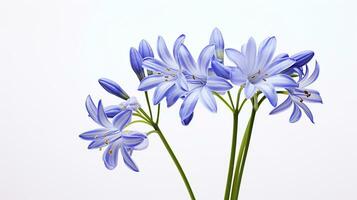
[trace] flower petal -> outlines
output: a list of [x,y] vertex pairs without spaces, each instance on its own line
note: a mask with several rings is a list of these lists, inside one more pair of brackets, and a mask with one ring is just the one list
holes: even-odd
[[172,65],[176,64],[175,63],[168,49],[164,40],[160,35],[158,38],[157,45],[157,49],[159,57],[167,64]]
[[133,70],[137,76],[139,80],[142,80],[145,76],[144,70],[142,64],[143,59],[139,52],[134,48],[131,48],[130,51],[130,60],[131,66]]
[[270,76],[277,74],[288,68],[294,64],[296,62],[293,59],[289,58],[282,58],[266,67],[263,69],[264,73],[269,75]]
[[108,120],[103,107],[101,99],[98,104],[97,116],[98,122],[98,123],[104,127],[108,128],[112,128],[113,127],[109,120]]
[[155,90],[153,97],[153,101],[154,105],[157,105],[165,96],[170,89],[171,88],[175,85],[175,82],[173,81],[167,81],[169,82],[164,82],[157,86],[157,88]]
[[224,57],[224,42],[223,37],[221,31],[217,28],[215,28],[212,32],[210,37],[210,41],[209,44],[214,45],[215,45],[215,58],[221,63],[223,63]]
[[290,57],[296,61],[294,65],[291,67],[301,67],[305,65],[313,58],[314,54],[314,52],[309,50],[305,50],[305,51],[300,52],[293,55]]
[[299,106],[301,108],[302,108],[305,113],[313,124],[314,122],[313,115],[310,109],[303,103],[299,101],[295,101],[295,104]]
[[139,170],[137,166],[133,160],[132,159],[128,151],[129,151],[129,148],[128,148],[124,146],[122,146],[121,149],[121,153],[123,157],[124,163],[132,170],[138,172]]
[[86,103],[85,104],[88,114],[94,121],[98,123],[97,114],[97,108],[93,102],[93,101],[90,95],[88,95],[86,99]]
[[142,58],[150,57],[154,57],[154,54],[152,49],[149,43],[145,40],[141,40],[140,44],[139,45],[139,53],[141,54]]
[[120,131],[122,131],[125,126],[131,121],[132,114],[132,110],[125,110],[116,115],[113,119],[113,126],[119,130]]
[[301,117],[301,111],[296,104],[294,104],[294,108],[293,112],[290,117],[289,121],[292,123],[294,123],[300,119]]
[[97,138],[99,139],[94,140],[89,144],[88,149],[94,149],[103,147],[108,145],[112,143],[120,138],[120,134],[117,133],[119,132],[113,131],[108,131],[105,137]]
[[298,85],[293,78],[287,75],[283,74],[278,74],[267,78],[266,80],[275,87],[281,87],[286,88],[293,87],[297,87]]
[[283,111],[290,107],[292,103],[292,101],[290,97],[288,97],[285,101],[273,109],[269,114],[275,114]]
[[232,83],[239,86],[243,84],[247,81],[247,77],[242,71],[239,67],[235,67],[237,68],[232,68],[231,73],[231,77],[230,79]]
[[216,75],[222,77],[226,79],[230,79],[230,68],[227,67],[222,64],[217,60],[212,60],[211,66]]
[[271,104],[271,105],[275,107],[277,105],[277,101],[278,97],[276,92],[273,86],[265,81],[261,81],[255,84],[255,85],[260,91],[264,93],[264,94],[267,98]]
[[253,96],[256,91],[256,89],[254,85],[252,84],[247,80],[246,83],[244,90],[245,95],[247,99],[249,99]]
[[121,106],[115,105],[110,105],[112,106],[108,106],[104,108],[104,110],[108,118],[112,118],[120,112],[123,110],[119,107]]
[[226,53],[228,58],[240,68],[243,72],[247,74],[249,72],[248,70],[245,56],[237,50],[230,48],[229,48],[225,50]]
[[147,139],[147,136],[144,134],[137,132],[129,132],[131,133],[122,134],[122,143],[127,147],[133,148],[139,145],[145,140]]
[[185,37],[185,35],[183,34],[179,36],[176,40],[174,44],[173,52],[174,54],[174,58],[177,64],[179,62],[178,59],[179,50],[184,41]]
[[314,82],[315,82],[319,75],[320,68],[318,63],[316,60],[314,72],[311,75],[311,76],[306,79],[304,79],[304,80],[300,82],[299,87],[303,88],[308,86]]
[[157,86],[161,83],[165,81],[165,77],[162,75],[152,75],[145,77],[141,82],[138,88],[139,91],[146,91],[153,88]]
[[98,138],[100,138],[106,136],[108,132],[111,132],[108,129],[104,128],[98,128],[100,129],[96,129],[85,132],[79,135],[80,138],[86,140],[94,140]]
[[257,57],[258,57],[257,64],[257,68],[260,69],[267,65],[271,60],[275,51],[276,47],[276,38],[274,37],[270,37],[266,39],[260,44]]
[[250,69],[249,68],[250,72],[254,72],[257,71],[256,62],[256,44],[254,38],[251,37],[248,41],[247,45],[246,46],[246,50],[247,51],[243,52],[246,57],[247,65]]
[[192,121],[194,113],[193,112],[186,118],[181,120],[181,123],[185,126],[190,125],[188,124]]
[[197,74],[198,70],[196,67],[196,63],[193,58],[191,54],[188,50],[186,46],[182,44],[179,50],[178,57],[179,63],[183,70],[184,70],[188,73],[193,75],[196,74]]
[[193,112],[199,98],[201,88],[197,88],[193,90],[186,96],[186,97],[183,102],[180,108],[180,114],[181,120],[184,120],[190,116]]
[[204,106],[212,112],[217,112],[217,105],[214,97],[211,90],[210,91],[207,87],[203,87],[200,93],[200,99]]
[[143,67],[154,72],[156,72],[166,74],[172,74],[173,69],[175,71],[177,70],[172,68],[167,64],[162,62],[162,61],[152,58],[146,58],[143,63]]
[[174,87],[167,92],[166,97],[167,106],[169,107],[173,105],[179,98],[185,94],[185,91],[184,91],[176,85]]
[[198,63],[200,71],[200,75],[207,75],[208,73],[208,68],[210,65],[211,60],[214,54],[214,45],[209,45],[205,47],[201,52],[198,59]]
[[120,140],[117,141],[109,145],[106,149],[103,154],[103,160],[105,165],[107,169],[111,170],[115,168],[117,166],[118,158],[118,152],[121,147],[121,143]]
[[219,77],[208,77],[206,85],[210,90],[218,92],[224,92],[231,89],[233,86],[227,81],[223,78]]

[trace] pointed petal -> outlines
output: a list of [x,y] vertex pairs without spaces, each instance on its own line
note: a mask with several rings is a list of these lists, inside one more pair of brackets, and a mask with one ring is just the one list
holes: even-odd
[[143,59],[139,52],[134,48],[131,48],[130,51],[130,60],[131,66],[133,70],[137,76],[139,80],[142,80],[145,76],[144,70],[142,64]]
[[303,110],[313,124],[314,122],[313,115],[310,109],[303,103],[299,101],[295,102],[296,106],[297,104],[302,110],[303,108]]
[[256,44],[254,38],[251,37],[248,41],[246,48],[246,52],[245,50],[244,54],[247,58],[247,65],[250,69],[250,73],[251,72],[257,71],[256,62]]
[[165,77],[162,75],[151,75],[149,76],[144,78],[141,82],[138,88],[139,91],[146,91],[153,88],[157,86],[161,83],[165,81]]
[[154,72],[157,72],[165,74],[172,74],[172,71],[176,71],[176,69],[174,69],[170,66],[167,64],[162,62],[162,61],[152,58],[146,58],[143,63],[143,67]]
[[217,28],[215,28],[212,32],[210,37],[210,41],[209,44],[211,44],[215,45],[215,56],[219,62],[223,63],[224,57],[224,42],[223,37],[221,31]]
[[111,170],[115,168],[117,166],[118,158],[118,152],[121,146],[121,142],[119,141],[117,141],[112,144],[109,145],[106,149],[103,154],[103,160],[105,165],[107,169]]
[[276,38],[274,37],[270,37],[266,39],[260,44],[258,52],[257,68],[260,69],[267,65],[268,65],[272,58],[276,48]]
[[229,48],[225,50],[226,53],[228,58],[240,68],[243,72],[247,74],[250,71],[248,71],[246,59],[244,55],[238,51],[234,49],[230,48]]
[[217,106],[216,102],[212,93],[207,87],[203,87],[200,93],[200,99],[203,104],[206,108],[212,112],[217,112]]
[[124,163],[132,170],[138,172],[139,170],[137,166],[133,160],[132,159],[129,153],[128,154],[129,148],[122,146],[121,151],[121,153],[123,157]]
[[108,106],[104,108],[104,110],[108,118],[112,118],[120,112],[123,110],[119,107],[121,106],[115,105],[110,105],[112,106]]
[[290,117],[289,121],[292,123],[294,123],[300,119],[301,117],[301,111],[296,104],[294,104],[294,108],[293,112]]
[[142,58],[150,57],[154,57],[154,54],[152,49],[149,43],[145,40],[141,40],[140,44],[139,45],[139,53],[141,54]]
[[93,101],[90,95],[88,95],[86,99],[86,103],[85,104],[87,111],[89,115],[94,121],[98,123],[97,114],[97,108],[93,102]]
[[208,73],[208,68],[210,65],[211,60],[214,54],[214,45],[209,45],[205,47],[201,52],[198,59],[198,63],[200,71],[200,75],[207,75]]
[[106,136],[109,131],[108,129],[104,128],[98,128],[100,129],[96,129],[85,132],[79,135],[80,138],[86,140],[94,140],[98,138],[100,138]]
[[290,97],[288,97],[285,101],[273,109],[270,113],[271,114],[275,114],[283,111],[290,107],[292,103],[292,101]]
[[315,90],[309,89],[299,90],[301,89],[296,89],[294,94],[302,99],[304,100],[302,101],[317,103],[323,103],[322,99],[319,92]]
[[181,120],[184,120],[190,116],[193,112],[199,98],[201,88],[197,88],[193,90],[186,96],[186,97],[183,102],[180,109],[180,114]]
[[313,58],[314,54],[314,52],[310,50],[306,50],[301,52],[300,52],[291,56],[291,58],[295,60],[297,62],[291,67],[301,67],[305,65]]
[[168,49],[164,40],[160,35],[158,38],[157,45],[157,49],[159,57],[167,64],[172,65],[176,64],[175,63]]
[[212,60],[211,66],[213,70],[216,75],[222,77],[226,79],[230,79],[230,68],[227,67],[222,64],[217,60]]
[[98,123],[104,127],[108,128],[112,128],[112,125],[109,120],[108,120],[103,107],[101,99],[98,104],[98,106],[97,115]]
[[127,147],[133,148],[141,144],[143,141],[147,139],[147,136],[144,134],[137,132],[131,132],[128,134],[122,134],[122,143]]
[[210,90],[218,92],[224,92],[230,90],[233,86],[227,81],[223,78],[219,77],[208,77],[206,85]]
[[270,84],[264,81],[261,81],[255,84],[255,85],[260,91],[264,93],[264,94],[267,98],[271,104],[271,105],[275,107],[277,105],[277,101],[278,97],[276,92],[273,86]]
[[283,58],[278,61],[271,64],[267,67],[263,69],[264,73],[269,75],[270,76],[277,74],[288,68],[294,64],[296,62],[293,59],[289,58]]
[[164,82],[157,86],[157,88],[155,90],[153,97],[153,101],[154,105],[157,105],[165,96],[170,89],[171,88],[175,85],[175,82],[173,81],[167,81],[169,82]]
[[179,62],[178,60],[178,56],[179,50],[184,41],[185,37],[185,35],[183,34],[181,35],[176,39],[173,50],[174,56],[174,58],[177,64]]
[[196,66],[196,63],[193,58],[191,54],[188,50],[186,46],[182,44],[179,50],[178,58],[180,66],[181,66],[183,70],[184,70],[188,73],[194,75],[192,74],[197,74],[198,70]]
[[188,124],[192,121],[194,113],[192,113],[186,118],[181,120],[181,123],[185,126],[190,125]]
[[314,82],[315,82],[319,75],[320,68],[318,63],[316,60],[314,72],[312,73],[310,77],[309,77],[303,81],[301,81],[299,86],[302,88],[306,87],[313,83]]
[[283,74],[278,74],[267,78],[266,80],[271,84],[276,87],[281,87],[286,88],[293,87],[297,87],[298,85],[293,78],[287,75]]
[[120,138],[120,134],[114,131],[108,131],[105,136],[106,137],[101,137],[95,140],[94,140],[89,144],[88,149],[94,149],[103,147],[108,145],[112,143]]
[[167,106],[169,107],[173,105],[179,98],[185,94],[185,90],[184,92],[182,89],[175,85],[174,88],[171,89],[167,92],[166,97]]
[[252,84],[247,80],[246,83],[244,90],[245,95],[247,99],[249,99],[253,96],[256,91],[256,89],[254,85]]
[[124,130],[123,129],[131,120],[132,115],[132,111],[130,110],[125,110],[116,115],[113,119],[113,126],[119,130],[120,131]]

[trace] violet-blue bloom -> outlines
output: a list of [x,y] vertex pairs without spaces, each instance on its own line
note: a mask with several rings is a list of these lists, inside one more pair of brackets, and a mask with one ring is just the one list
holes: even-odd
[[212,92],[224,92],[232,88],[231,84],[223,78],[216,76],[209,76],[208,71],[209,67],[215,51],[215,45],[210,45],[206,46],[201,52],[198,59],[198,62],[195,61],[185,45],[181,45],[178,56],[178,60],[189,85],[189,91],[182,104],[180,110],[180,116],[182,121],[191,118],[196,105],[199,100],[204,104],[206,108],[213,112],[217,112],[217,105]]
[[98,104],[98,108],[95,106],[90,96],[88,96],[86,100],[86,107],[89,115],[95,122],[101,126],[101,128],[96,129],[85,132],[80,134],[80,138],[86,140],[93,141],[89,144],[88,149],[93,149],[106,147],[103,156],[103,160],[106,167],[111,170],[117,166],[118,154],[119,150],[120,150],[125,164],[133,171],[139,171],[137,166],[133,160],[132,161],[131,155],[134,150],[140,150],[145,149],[148,145],[148,140],[145,134],[133,131],[123,131],[124,127],[131,121],[132,114],[131,110],[125,110],[114,116],[113,120],[109,121],[106,115],[101,100]]
[[[231,71],[230,79],[235,84],[239,86],[244,84],[244,92],[247,99],[250,99],[258,90],[262,92],[273,106],[277,106],[277,96],[275,87],[279,87],[288,88],[297,86],[296,82],[290,76],[280,73],[283,71],[293,65],[295,61],[288,57],[282,57],[280,56],[273,59],[276,46],[276,41],[275,37],[271,37],[264,40],[260,45],[258,51],[256,45],[254,38],[250,38],[246,44],[242,46],[241,52],[234,49],[226,49],[226,53],[228,57],[238,67],[228,67]],[[215,66],[226,67],[219,63],[219,62],[213,61]]]
[[156,106],[165,96],[166,97],[167,105],[170,106],[174,104],[177,100],[185,94],[188,88],[187,83],[184,76],[183,76],[181,68],[178,64],[178,60],[177,56],[179,47],[181,46],[184,40],[185,36],[181,35],[175,42],[173,50],[173,56],[171,56],[164,40],[161,36],[158,37],[157,48],[159,57],[162,59],[160,60],[153,58],[145,58],[143,63],[143,67],[153,72],[153,74],[149,76],[144,78],[141,82],[138,89],[141,91],[146,91],[156,87],[153,98],[153,102]]
[[223,63],[224,59],[224,40],[221,31],[217,28],[215,28],[212,32],[210,38],[209,44],[211,45],[215,45],[215,49],[214,58],[218,60],[221,63]]
[[[314,52],[310,50],[307,50],[296,53],[290,57],[296,61],[296,62],[290,67],[282,72],[283,73],[289,75],[296,73],[301,77],[303,74],[303,66],[304,66],[313,58],[314,54]],[[284,57],[288,57],[287,53],[286,55],[285,53]]]
[[125,100],[129,98],[129,95],[115,82],[109,79],[106,78],[102,78],[98,80],[99,84],[108,92],[116,96]]
[[306,106],[304,102],[322,103],[322,99],[318,91],[305,88],[315,82],[319,75],[319,65],[316,61],[314,72],[309,77],[309,69],[306,64],[306,69],[304,74],[302,78],[298,82],[299,86],[296,88],[287,88],[289,95],[287,99],[282,103],[278,106],[272,110],[270,114],[274,114],[278,113],[287,109],[292,105],[294,106],[293,112],[291,116],[289,122],[293,123],[297,121],[301,118],[301,108],[311,121],[314,124],[314,119],[312,113],[308,107]]

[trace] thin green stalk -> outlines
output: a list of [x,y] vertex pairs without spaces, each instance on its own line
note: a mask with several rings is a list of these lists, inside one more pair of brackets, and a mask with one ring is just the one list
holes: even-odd
[[149,109],[150,119],[154,118],[153,117],[152,113],[151,106],[149,98],[148,93],[149,92],[145,91],[145,96],[148,108]]
[[234,106],[233,100],[231,94],[229,90],[227,93],[228,94],[231,105],[232,108],[235,109]]
[[221,95],[215,92],[213,94],[219,98],[231,111],[232,112],[234,112],[234,110],[232,106],[230,105],[229,104]]
[[151,125],[148,121],[144,120],[136,120],[132,121],[125,126],[127,127],[133,124],[140,123],[144,123],[148,125]]
[[160,114],[160,104],[158,104],[157,111],[156,124],[160,123],[159,122]]
[[158,124],[153,124],[154,127],[156,131],[164,145],[170,156],[177,168],[183,180],[187,190],[188,190],[191,200],[195,200],[195,197],[189,182],[186,176],[184,171],[181,166],[174,153],[167,141],[160,129],[157,125]]
[[242,87],[241,87],[238,92],[235,110],[234,109],[233,116],[233,129],[232,138],[231,149],[229,165],[227,179],[226,184],[224,200],[229,200],[230,191],[232,182],[232,178],[234,167],[235,156],[236,150],[237,141],[238,127],[238,117],[239,113],[238,108],[239,108],[240,96],[242,91]]

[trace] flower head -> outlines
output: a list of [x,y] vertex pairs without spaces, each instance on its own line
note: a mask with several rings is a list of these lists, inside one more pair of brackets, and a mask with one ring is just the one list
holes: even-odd
[[285,110],[292,105],[294,106],[293,112],[290,117],[290,122],[293,123],[297,121],[301,118],[301,108],[311,121],[313,124],[314,122],[312,113],[305,103],[306,102],[318,103],[322,103],[322,99],[318,91],[305,88],[315,82],[319,75],[320,68],[318,63],[316,61],[314,72],[309,77],[309,69],[306,64],[306,69],[302,77],[298,82],[298,87],[294,88],[288,88],[287,90],[289,94],[288,98],[282,103],[271,111],[270,114],[275,114]]
[[281,73],[281,72],[290,67],[295,63],[294,59],[287,57],[282,57],[280,56],[273,58],[276,46],[276,41],[275,37],[271,37],[264,40],[259,46],[258,50],[254,39],[250,38],[246,44],[242,46],[241,52],[234,49],[226,49],[226,53],[229,59],[235,63],[236,67],[230,67],[224,66],[217,61],[213,61],[213,65],[217,68],[215,71],[222,71],[220,72],[230,71],[230,80],[237,85],[244,85],[244,92],[247,99],[251,98],[257,91],[261,91],[268,99],[273,106],[276,106],[277,102],[277,96],[275,87],[281,87],[288,88],[297,86],[296,82],[289,76]]
[[206,46],[201,52],[197,61],[194,60],[191,54],[185,45],[181,45],[178,56],[179,63],[183,70],[183,73],[185,76],[189,86],[189,91],[185,97],[180,109],[180,116],[182,121],[184,125],[187,125],[187,119],[191,119],[188,122],[192,119],[193,113],[198,100],[200,100],[206,108],[213,112],[217,112],[217,105],[212,92],[224,92],[232,88],[231,84],[223,78],[216,76],[209,76],[208,69],[215,51],[215,45],[210,45]]
[[132,113],[129,109],[123,111],[114,116],[112,121],[109,121],[105,112],[101,101],[100,100],[97,107],[95,106],[90,96],[88,96],[86,100],[86,107],[89,115],[101,128],[96,129],[85,132],[80,134],[80,138],[86,140],[93,141],[89,144],[88,149],[94,149],[106,147],[103,155],[103,159],[105,166],[109,169],[113,169],[117,166],[118,154],[119,150],[120,150],[125,164],[134,171],[138,171],[138,168],[134,161],[132,160],[131,155],[134,150],[140,150],[144,149],[148,146],[148,142],[147,138],[145,134],[134,131],[124,131],[124,127],[131,121]]
[[159,57],[162,59],[160,60],[153,58],[145,58],[143,63],[143,67],[153,72],[153,74],[149,76],[144,78],[141,82],[138,89],[141,91],[146,91],[153,88],[156,88],[154,93],[153,102],[156,106],[165,96],[166,97],[167,105],[170,106],[174,104],[180,97],[184,95],[188,88],[187,83],[178,64],[178,60],[177,56],[179,47],[181,46],[184,40],[185,36],[181,35],[175,42],[173,50],[173,56],[171,56],[164,40],[161,36],[158,37],[157,48]]

